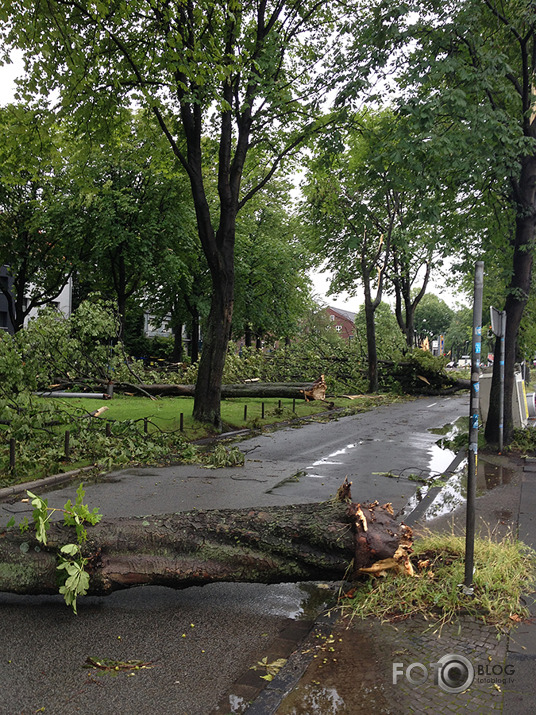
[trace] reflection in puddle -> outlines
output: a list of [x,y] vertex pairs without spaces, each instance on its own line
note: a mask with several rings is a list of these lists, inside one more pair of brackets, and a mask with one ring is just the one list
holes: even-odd
[[[455,444],[453,440],[468,429],[468,418],[463,417],[440,429],[430,429],[433,433],[443,435],[441,440],[429,448],[429,459],[428,472],[430,481],[419,486],[406,505],[400,516],[405,517],[413,511],[427,496],[432,500],[424,515],[425,520],[431,520],[451,513],[466,502],[467,492],[467,459],[461,462],[455,473],[447,472],[455,457],[455,452],[450,448]],[[504,466],[500,457],[493,455],[479,455],[477,467],[477,496],[482,496],[485,492],[501,485],[510,483],[514,473],[511,468]]]
[[429,449],[429,471],[431,475],[439,474],[443,474],[448,468],[454,459],[455,457],[455,453],[449,449],[442,449],[438,444],[434,444]]
[[314,685],[306,685],[300,688],[300,702],[292,709],[292,713],[303,715],[334,715],[347,711],[344,709],[345,703],[335,688],[326,687]]
[[[437,495],[433,500],[425,513],[425,519],[430,520],[451,513],[466,502],[467,494],[467,464],[466,459],[462,464],[460,470],[446,480],[441,487]],[[504,484],[509,484],[513,477],[514,471],[490,458],[479,456],[477,468],[477,496],[481,496],[488,491]],[[425,485],[419,488],[404,510],[405,515],[411,512],[426,495],[431,487]]]

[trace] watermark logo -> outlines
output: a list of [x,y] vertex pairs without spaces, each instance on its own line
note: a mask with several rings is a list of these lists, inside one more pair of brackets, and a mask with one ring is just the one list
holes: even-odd
[[438,661],[427,666],[419,662],[412,663],[404,668],[404,664],[399,662],[393,662],[393,684],[396,685],[402,676],[412,685],[423,685],[428,681],[431,674],[434,684],[440,687],[445,692],[453,694],[464,692],[473,683],[475,676],[475,669],[469,660],[463,656],[455,654],[449,654],[441,657]]

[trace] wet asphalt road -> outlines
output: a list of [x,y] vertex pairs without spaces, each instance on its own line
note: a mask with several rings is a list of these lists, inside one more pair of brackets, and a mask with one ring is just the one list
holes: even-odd
[[[212,712],[235,680],[268,653],[274,638],[291,619],[303,616],[316,596],[309,585],[215,584],[177,592],[159,587],[146,587],[115,593],[108,597],[80,599],[77,617],[72,614],[59,596],[18,596],[0,593],[0,713],[7,715],[39,713],[157,713],[173,715],[206,715]],[[312,423],[298,429],[290,428],[254,437],[239,444],[246,455],[245,468],[214,470],[188,466],[123,470],[86,487],[86,501],[91,507],[97,505],[107,517],[171,512],[196,508],[229,508],[320,501],[332,496],[346,475],[353,482],[354,501],[392,501],[395,511],[402,510],[413,496],[417,485],[403,475],[424,470],[437,473],[447,468],[453,454],[444,454],[434,445],[438,437],[428,429],[439,428],[468,413],[468,396],[437,399],[430,398],[379,408],[369,412],[323,424]],[[139,659],[153,666],[134,673],[99,677],[83,667],[88,656],[121,660]],[[0,527],[13,515],[22,516],[29,506],[19,502],[0,505]],[[75,494],[76,484],[49,492],[49,504],[60,506]],[[387,477],[385,473],[402,474],[402,478]]]

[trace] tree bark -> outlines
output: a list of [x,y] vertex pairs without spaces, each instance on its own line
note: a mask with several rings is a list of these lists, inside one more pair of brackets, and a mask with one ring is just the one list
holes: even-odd
[[[162,585],[178,589],[220,581],[271,583],[318,580],[338,580],[350,575],[352,563],[355,572],[383,559],[397,558],[404,561],[411,546],[411,529],[394,519],[390,505],[363,505],[331,501],[326,503],[233,510],[194,511],[160,516],[125,518],[103,522],[88,528],[88,539],[83,549],[90,578],[89,595],[106,595],[116,590],[141,585]],[[62,546],[75,540],[72,528],[55,524],[50,527],[47,546],[43,547],[27,532],[23,534],[15,527],[0,533],[0,591],[24,594],[56,593],[58,589],[57,553]]]
[[[506,322],[504,373],[504,444],[509,444],[513,438],[513,398],[515,381],[514,370],[517,354],[519,329],[524,310],[528,300],[531,288],[536,216],[536,155],[523,157],[519,181],[514,184],[514,195],[517,209],[513,259],[513,271],[505,304]],[[485,436],[488,442],[495,443],[499,441],[500,418],[499,413],[500,361],[498,357],[498,346],[496,346],[490,399],[490,408],[486,425]]]
[[[304,392],[312,389],[315,383],[310,382],[306,383],[279,383],[275,384],[267,383],[252,383],[221,385],[221,398],[258,398],[262,397],[269,398],[287,398],[304,399]],[[129,384],[128,389],[136,387],[151,395],[168,396],[195,396],[195,385],[157,384],[141,384],[137,386]],[[114,387],[121,389],[120,383]]]

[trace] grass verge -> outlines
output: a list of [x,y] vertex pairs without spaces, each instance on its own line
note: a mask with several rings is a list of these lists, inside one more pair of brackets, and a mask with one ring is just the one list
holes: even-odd
[[528,617],[529,613],[523,602],[523,596],[535,589],[536,551],[509,536],[498,542],[485,538],[476,538],[474,560],[474,595],[465,595],[459,585],[464,581],[465,537],[452,534],[428,533],[414,543],[412,560],[416,573],[415,577],[390,574],[382,578],[375,578],[357,586],[343,598],[342,609],[345,616],[364,618],[375,616],[384,621],[393,622],[419,615],[440,628],[462,615],[469,615],[505,631]]

